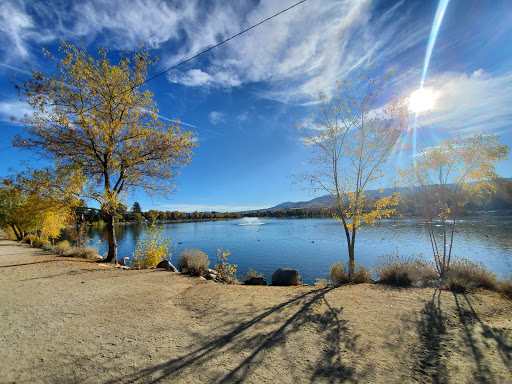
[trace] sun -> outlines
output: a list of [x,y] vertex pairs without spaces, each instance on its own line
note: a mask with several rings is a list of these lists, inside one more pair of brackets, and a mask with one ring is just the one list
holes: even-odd
[[409,98],[409,108],[412,112],[419,113],[430,110],[433,108],[438,97],[438,93],[432,89],[424,88],[419,89],[412,92]]

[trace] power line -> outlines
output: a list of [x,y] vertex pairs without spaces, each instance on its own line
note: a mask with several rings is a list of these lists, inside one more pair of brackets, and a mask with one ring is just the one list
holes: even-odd
[[[121,92],[114,96],[119,96],[125,93],[129,92],[138,87],[145,84],[150,81],[180,66],[194,59],[203,54],[212,50],[229,41],[270,20],[307,1],[308,0],[303,0],[275,14],[256,24],[234,35],[211,47],[206,49],[195,55],[159,73],[144,81],[133,86],[129,89]],[[92,109],[95,106],[93,105],[84,110],[83,112],[86,112]]]
[[139,86],[144,84],[164,74],[184,64],[213,49],[218,47],[223,44],[239,36],[260,25],[297,6],[307,1],[308,0],[303,0],[285,9],[250,27],[209,48],[199,53],[194,56],[187,59],[172,67],[167,69],[156,75],[133,87],[132,89]]

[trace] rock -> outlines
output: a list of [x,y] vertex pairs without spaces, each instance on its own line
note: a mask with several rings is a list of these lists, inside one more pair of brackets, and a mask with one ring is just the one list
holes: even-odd
[[168,260],[163,260],[155,267],[158,268],[162,268],[168,271],[173,272],[178,272],[175,266]]
[[129,259],[129,257],[125,257],[121,259],[120,259],[118,263],[119,263],[120,266],[127,266]]
[[286,268],[280,268],[275,271],[272,277],[272,286],[293,286],[302,285],[303,282],[298,270]]
[[263,277],[252,277],[244,282],[245,285],[267,285],[267,282],[265,278]]
[[204,281],[206,281],[206,278],[202,276],[199,276],[199,280]]

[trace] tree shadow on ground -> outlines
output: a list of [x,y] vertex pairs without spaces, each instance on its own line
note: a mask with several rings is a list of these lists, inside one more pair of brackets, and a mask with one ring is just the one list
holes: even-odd
[[[474,308],[474,306],[467,294],[453,294],[457,310],[457,316],[462,327],[462,339],[464,344],[469,350],[475,363],[475,369],[473,373],[476,380],[481,383],[492,383],[497,382],[487,362],[487,356],[490,350],[496,351],[509,373],[512,373],[512,345],[505,343],[506,337],[503,330],[493,328],[481,320]],[[482,337],[482,342],[480,342],[474,337],[479,333]]]
[[[266,369],[266,364],[272,363],[270,353],[290,353],[281,349],[286,344],[295,342],[294,335],[307,326],[322,338],[324,345],[321,358],[311,362],[306,361],[309,356],[301,356],[300,350],[295,350],[293,357],[301,359],[301,367],[289,360],[287,372],[291,375],[298,369],[306,370],[311,377],[310,381],[339,382],[357,382],[354,369],[343,362],[342,352],[356,347],[357,336],[349,333],[345,320],[340,319],[341,309],[332,308],[324,296],[333,288],[322,288],[309,291],[267,310],[247,321],[224,324],[223,329],[232,329],[231,331],[203,344],[187,354],[157,365],[151,366],[129,375],[109,381],[109,383],[130,382],[146,382],[155,383],[175,379],[186,370],[200,370],[207,375],[207,382],[226,383],[243,382],[251,377],[255,370],[259,367]],[[223,363],[224,359],[236,360],[236,363],[225,369],[217,367],[216,372],[204,372],[206,363],[214,360]],[[327,310],[322,313],[316,308],[323,304],[327,304]],[[273,326],[272,331],[268,331],[269,324]]]
[[441,291],[436,289],[431,300],[427,302],[424,308],[421,312],[420,319],[417,324],[417,330],[419,338],[419,345],[417,355],[417,361],[415,362],[414,377],[421,382],[444,383],[447,381],[447,370],[444,358],[444,349],[446,333],[447,333],[443,312],[441,308]]
[[[414,377],[418,382],[433,383],[446,383],[453,374],[449,375],[446,363],[454,351],[463,357],[470,358],[468,366],[472,367],[471,377],[478,383],[493,383],[500,382],[498,376],[503,373],[493,372],[489,359],[489,355],[493,355],[492,351],[496,351],[502,361],[504,367],[511,373],[511,362],[512,346],[505,343],[506,337],[504,331],[492,328],[480,319],[468,294],[446,293],[444,300],[446,305],[442,305],[441,296],[443,291],[436,289],[430,301],[425,306],[417,323],[417,330],[419,338],[419,345],[415,354],[414,369]],[[454,313],[443,313],[442,307],[446,308],[453,297]]]

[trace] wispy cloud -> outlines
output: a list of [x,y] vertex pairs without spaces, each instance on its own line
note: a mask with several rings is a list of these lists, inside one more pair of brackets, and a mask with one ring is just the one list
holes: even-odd
[[[184,67],[170,72],[167,77],[169,81],[191,87],[237,87],[244,84],[266,82],[268,87],[259,96],[291,103],[306,103],[311,101],[311,96],[334,85],[336,80],[346,77],[372,57],[386,62],[429,36],[430,20],[417,20],[413,26],[407,20],[408,2],[398,2],[384,12],[373,0],[323,0],[306,2],[270,21],[191,62]],[[32,48],[29,43],[62,39],[96,41],[111,48],[136,48],[141,41],[151,48],[167,48],[160,52],[162,68],[168,68],[294,4],[295,0],[283,1],[263,0],[257,3],[247,0],[234,2],[216,1],[204,2],[193,0],[171,3],[161,0],[116,0],[110,1],[92,0],[68,3],[57,1],[42,4],[21,0],[7,0],[1,5],[3,22],[0,28],[4,51],[12,50],[24,58]]]
[[23,103],[15,99],[5,101],[0,101],[0,121],[11,121],[12,116],[17,120],[19,120],[25,116],[26,114],[31,115],[34,111],[27,103]]
[[470,134],[483,131],[491,132],[505,129],[509,130],[512,125],[512,111],[510,107],[512,103],[512,72],[496,75],[487,74],[484,69],[478,69],[471,74],[453,73],[445,73],[434,76],[425,84],[438,92],[438,98],[436,104],[431,112],[421,117],[421,123],[426,126],[434,126],[460,134]]
[[212,111],[209,115],[209,120],[212,124],[216,125],[222,122],[224,122],[224,115],[222,112]]

